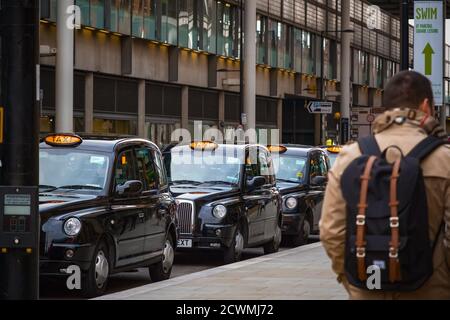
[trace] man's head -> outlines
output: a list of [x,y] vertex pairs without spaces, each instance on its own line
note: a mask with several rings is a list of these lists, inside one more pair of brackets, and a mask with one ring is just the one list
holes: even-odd
[[385,87],[383,97],[383,106],[388,109],[399,108],[403,108],[418,109],[434,117],[434,104],[433,93],[430,81],[426,77],[419,73],[414,71],[401,71],[391,78]]

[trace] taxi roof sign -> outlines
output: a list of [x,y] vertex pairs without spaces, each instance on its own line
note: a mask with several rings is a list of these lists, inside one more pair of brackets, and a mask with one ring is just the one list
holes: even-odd
[[52,146],[58,146],[65,147],[76,146],[82,143],[82,138],[77,135],[71,134],[50,134],[44,138],[45,143]]
[[342,148],[339,146],[331,146],[327,148],[327,151],[331,153],[338,153],[340,152]]
[[191,142],[190,147],[191,149],[196,150],[206,151],[210,151],[214,150],[218,148],[218,144],[212,141],[193,141],[195,142]]
[[284,146],[280,145],[268,145],[267,147],[270,152],[273,153],[277,153],[281,154],[286,152],[287,150],[288,149]]

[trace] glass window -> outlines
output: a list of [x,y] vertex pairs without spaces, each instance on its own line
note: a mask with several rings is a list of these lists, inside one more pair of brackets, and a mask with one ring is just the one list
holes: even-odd
[[298,72],[302,72],[302,30],[295,28],[294,31],[294,63],[295,71]]
[[216,53],[216,44],[217,22],[217,15],[216,0],[202,0],[203,8],[203,19],[202,24],[203,36],[203,40],[202,49],[208,52],[212,53]]
[[133,159],[133,154],[132,150],[127,150],[119,154],[115,168],[115,173],[114,178],[116,186],[121,185],[128,181],[135,180],[137,179],[137,177]]
[[147,191],[156,189],[157,176],[150,149],[146,148],[141,148],[136,150],[136,155],[137,171],[139,176],[139,180],[143,183],[144,189]]
[[104,9],[104,1],[100,0],[91,0],[90,3],[91,3],[90,8],[90,25],[96,28],[103,29],[105,25],[104,24],[104,18],[105,14]]
[[295,183],[303,183],[305,176],[305,171],[307,158],[303,157],[296,157],[281,155],[273,160],[273,164],[274,162],[276,176],[278,180],[294,182]]
[[235,47],[236,29],[238,24],[237,13],[234,6],[233,8],[229,3],[217,2],[218,18],[218,27],[217,46],[217,50],[220,55],[229,56],[231,57],[239,55]]
[[311,179],[317,176],[321,176],[322,174],[321,168],[320,165],[320,159],[318,154],[316,153],[312,155],[310,161],[310,182],[311,180]]
[[81,24],[84,25],[90,25],[90,15],[89,0],[76,0],[75,4],[80,8],[81,14]]
[[310,74],[314,74],[315,70],[315,36],[307,31],[303,31],[302,34],[302,72],[305,73]]
[[177,45],[177,30],[178,26],[177,15],[177,1],[173,0],[161,0],[162,11],[162,15],[161,38],[162,41],[172,44]]
[[161,189],[167,187],[168,183],[168,181],[166,173],[164,164],[162,158],[161,154],[155,151],[152,151],[155,161],[155,165],[157,169],[158,173],[158,177],[159,187]]
[[133,120],[120,120],[106,119],[94,117],[93,130],[94,133],[109,134],[137,135],[137,121]]
[[132,35],[136,37],[144,38],[145,36],[144,23],[144,1],[142,0],[132,0]]
[[111,31],[129,35],[131,32],[131,0],[113,0],[111,4]]
[[257,55],[256,59],[258,64],[267,64],[267,43],[266,39],[267,29],[267,18],[261,15],[258,15],[257,18],[256,34],[257,40]]
[[156,0],[143,0],[143,6],[144,22],[143,20],[144,33],[143,37],[147,39],[155,39],[157,38],[156,33]]
[[172,123],[162,123],[156,120],[151,121],[147,121],[145,125],[147,134],[147,138],[160,147],[162,147],[172,142],[172,134],[175,130],[180,128],[180,122]]
[[270,66],[275,67],[279,66],[278,65],[278,44],[280,41],[281,33],[281,29],[279,32],[278,26],[279,28],[279,23],[275,21],[271,20],[269,20],[269,62]]
[[266,152],[262,150],[258,150],[258,164],[261,176],[262,176],[266,179],[266,183],[268,184],[272,184],[275,182],[273,170],[272,162],[270,158]]

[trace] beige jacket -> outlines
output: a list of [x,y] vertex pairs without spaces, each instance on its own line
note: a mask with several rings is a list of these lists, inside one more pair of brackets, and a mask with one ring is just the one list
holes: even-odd
[[[343,172],[350,163],[361,154],[357,142],[344,146],[329,175],[329,181],[326,191],[320,224],[320,237],[326,251],[332,262],[332,268],[338,276],[338,281],[344,285],[348,292],[351,299],[450,299],[450,147],[446,145],[440,147],[424,160],[421,165],[423,172],[427,194],[429,217],[429,230],[430,238],[434,240],[444,218],[447,226],[440,234],[433,258],[434,272],[431,278],[417,291],[408,293],[373,291],[363,290],[350,285],[344,275],[344,252],[346,225],[346,211],[345,204],[340,187],[340,180]],[[419,111],[407,118],[409,109],[395,109],[378,116],[374,123],[374,133],[381,150],[385,150],[388,146],[397,145],[405,155],[429,134],[436,134],[437,128],[436,121]],[[388,160],[397,157],[388,153]],[[402,117],[406,118],[406,122],[399,124]]]

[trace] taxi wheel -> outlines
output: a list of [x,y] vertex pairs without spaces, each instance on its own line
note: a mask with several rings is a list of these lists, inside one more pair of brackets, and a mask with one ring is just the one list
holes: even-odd
[[275,230],[274,236],[273,236],[272,240],[264,245],[264,254],[269,254],[277,252],[279,250],[282,238],[282,232],[280,227],[277,223]]
[[94,297],[102,295],[105,291],[107,286],[109,275],[110,270],[109,255],[109,251],[107,246],[105,242],[101,241],[97,247],[94,256],[94,258],[88,271],[83,275],[82,280],[82,295],[87,298]]
[[228,264],[240,261],[242,256],[242,253],[244,249],[244,242],[245,242],[241,227],[242,226],[238,225],[231,243],[230,247],[226,248],[224,252],[224,264]]
[[295,246],[301,246],[307,244],[311,231],[311,225],[310,220],[305,217],[307,216],[303,217],[300,223],[299,229],[299,233],[291,238],[292,245]]
[[170,278],[171,273],[173,265],[175,254],[172,236],[169,233],[166,238],[165,244],[163,250],[163,256],[161,261],[149,267],[149,273],[152,281],[155,282],[166,280]]

